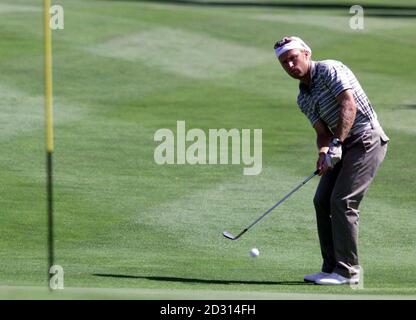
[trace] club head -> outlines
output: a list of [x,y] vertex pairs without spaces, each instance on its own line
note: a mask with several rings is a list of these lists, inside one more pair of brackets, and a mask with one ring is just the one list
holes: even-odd
[[224,231],[223,234],[223,236],[231,240],[235,240],[235,237],[230,233],[226,231]]

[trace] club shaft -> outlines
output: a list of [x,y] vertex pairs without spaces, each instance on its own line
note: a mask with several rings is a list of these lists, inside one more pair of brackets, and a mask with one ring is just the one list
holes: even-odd
[[295,192],[299,189],[304,185],[316,175],[318,174],[318,170],[317,170],[309,176],[292,190],[285,196],[269,209],[264,213],[250,225],[241,233],[238,237],[243,233],[249,229],[253,226],[263,218],[274,209],[282,203],[288,198]]

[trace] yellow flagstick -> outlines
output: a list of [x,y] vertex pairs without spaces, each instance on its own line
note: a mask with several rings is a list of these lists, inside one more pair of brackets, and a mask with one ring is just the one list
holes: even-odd
[[54,248],[53,225],[53,191],[52,166],[53,142],[53,114],[52,91],[52,44],[51,29],[49,24],[50,18],[50,0],[44,0],[44,35],[45,57],[44,66],[45,88],[45,111],[46,133],[46,145],[47,167],[47,199],[48,221],[48,287],[51,288],[49,283],[51,276],[50,269],[54,264]]

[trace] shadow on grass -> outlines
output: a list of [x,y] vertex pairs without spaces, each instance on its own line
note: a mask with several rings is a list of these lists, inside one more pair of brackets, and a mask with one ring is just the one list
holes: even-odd
[[405,18],[412,19],[416,18],[416,10],[415,13],[401,13],[389,12],[391,13],[385,12],[380,13],[376,12],[366,12],[365,15],[368,16],[378,18]]
[[416,104],[403,104],[402,106],[401,104],[401,109],[407,109],[416,110]]
[[193,283],[216,284],[239,284],[262,285],[311,285],[311,283],[307,283],[303,281],[253,281],[231,280],[217,280],[207,279],[185,278],[178,277],[156,276],[140,276],[117,274],[92,274],[93,276],[102,277],[116,278],[131,279],[144,279],[156,281],[165,281],[176,282]]
[[[257,1],[231,1],[233,2],[221,1],[181,0],[120,0],[123,1],[131,1],[159,3],[174,4],[188,5],[211,6],[234,7],[257,7],[280,8],[314,9],[349,9],[353,4],[348,2],[342,3],[312,2],[287,2]],[[387,11],[392,10],[398,10],[403,11],[416,10],[416,6],[406,5],[393,5],[371,4],[362,5],[363,9],[379,10],[383,10]],[[113,2],[118,0],[109,0]],[[405,16],[409,16],[407,13]]]

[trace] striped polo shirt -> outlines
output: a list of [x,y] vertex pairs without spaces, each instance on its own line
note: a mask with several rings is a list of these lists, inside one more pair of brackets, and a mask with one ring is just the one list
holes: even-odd
[[333,60],[325,60],[321,61],[312,61],[311,70],[311,81],[309,87],[302,83],[298,86],[300,91],[297,100],[297,102],[301,110],[307,117],[313,126],[319,118],[325,123],[330,130],[334,133],[338,123],[339,113],[340,107],[336,98],[341,92],[348,89],[352,89],[357,108],[356,117],[351,129],[350,133],[358,133],[372,124],[370,123],[377,123],[377,116],[370,102],[358,81],[350,69],[341,62]]

